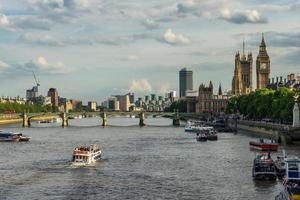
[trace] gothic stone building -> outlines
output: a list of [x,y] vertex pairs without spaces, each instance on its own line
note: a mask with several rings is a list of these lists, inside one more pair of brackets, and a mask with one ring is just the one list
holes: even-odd
[[[253,59],[251,51],[246,57],[244,50],[245,49],[245,45],[243,42],[243,53],[241,56],[239,52],[235,54],[235,67],[234,74],[232,82],[232,94],[235,95],[239,95],[248,94],[253,91],[253,84],[252,69]],[[267,52],[266,47],[265,40],[264,42],[264,37],[262,34],[262,39],[259,50],[259,54],[258,54],[256,62],[257,89],[263,89],[267,87],[269,81],[270,69],[270,59]]]
[[213,85],[211,81],[210,82],[208,87],[207,87],[203,84],[200,85],[197,97],[187,99],[188,101],[188,112],[224,112],[228,103],[229,97],[228,95],[223,95],[223,93],[220,84],[218,94],[216,95],[213,94]]

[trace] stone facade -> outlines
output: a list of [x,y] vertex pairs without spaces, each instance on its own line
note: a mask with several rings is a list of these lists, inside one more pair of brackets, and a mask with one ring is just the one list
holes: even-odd
[[258,57],[257,55],[256,65],[257,83],[257,89],[265,89],[269,83],[270,67],[270,59],[266,49],[266,45],[264,40],[264,36],[262,34],[262,41],[260,45],[259,52]]
[[232,94],[235,95],[249,94],[253,90],[252,81],[252,66],[253,60],[251,51],[246,57],[244,50],[244,48],[245,44],[243,42],[243,53],[241,56],[239,52],[236,53],[235,58],[235,67],[234,74],[232,82]]
[[[229,95],[223,95],[222,93],[221,84],[219,87],[219,91],[217,95],[214,95],[213,92],[213,85],[211,81],[210,82],[208,87],[207,87],[203,84],[200,85],[199,90],[198,99],[197,97],[196,102],[195,111],[199,113],[200,112],[224,112],[228,103],[228,101],[230,97]],[[191,109],[192,107],[192,105],[188,105],[190,106]]]
[[[250,94],[253,90],[253,79],[252,74],[253,74],[252,70],[253,60],[252,53],[245,54],[245,43],[243,43],[243,52],[241,56],[239,52],[236,53],[235,58],[235,66],[234,75],[232,81],[232,94],[237,95]],[[256,62],[256,71],[257,89],[262,89],[266,88],[269,82],[270,68],[270,59],[266,49],[266,45],[263,34],[262,39],[260,46],[259,51]]]

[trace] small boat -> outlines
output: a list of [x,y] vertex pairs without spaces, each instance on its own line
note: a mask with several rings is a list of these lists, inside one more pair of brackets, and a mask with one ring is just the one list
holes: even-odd
[[38,123],[42,124],[53,123],[53,121],[51,120],[40,120],[42,121],[38,121]]
[[203,133],[199,134],[200,133],[197,133],[196,140],[199,141],[207,141],[208,139],[207,135]]
[[207,133],[207,137],[209,141],[210,140],[213,141],[218,140],[218,136],[216,131],[215,130],[211,130]]
[[72,164],[76,166],[80,166],[89,165],[94,163],[101,158],[101,155],[102,153],[100,149],[97,145],[93,144],[89,146],[85,146],[77,147],[73,150],[73,153]]
[[21,133],[17,132],[8,132],[0,131],[0,141],[5,141],[16,142],[29,141],[31,138],[27,136],[25,136]]
[[285,177],[283,183],[284,188],[275,198],[275,200],[300,200],[300,160],[297,158],[293,158],[295,159],[286,159],[285,162],[285,166],[286,170]]
[[255,180],[276,180],[277,176],[276,174],[275,165],[273,160],[270,155],[270,151],[268,154],[264,153],[263,154],[259,154],[254,160],[253,162],[252,175]]
[[251,148],[263,151],[277,151],[278,147],[278,143],[277,143],[273,140],[265,139],[261,138],[261,139],[258,140],[260,141],[250,141],[249,144]]

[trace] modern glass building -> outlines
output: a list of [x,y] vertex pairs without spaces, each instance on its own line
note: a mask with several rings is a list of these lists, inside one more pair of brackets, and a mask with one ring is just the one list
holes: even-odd
[[185,68],[184,68],[179,71],[179,91],[180,97],[185,97],[186,95],[186,91],[189,90],[193,90],[193,72],[192,70],[188,70]]

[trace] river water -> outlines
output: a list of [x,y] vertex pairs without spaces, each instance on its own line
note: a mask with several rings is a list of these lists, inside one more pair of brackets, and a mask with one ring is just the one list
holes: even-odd
[[[103,128],[99,126],[100,122],[99,118],[78,119],[70,120],[70,127],[64,129],[58,124],[33,124],[32,128],[23,129],[17,125],[1,128],[5,130],[20,131],[33,138],[29,143],[0,143],[0,199],[26,200],[41,199],[153,199],[192,199],[215,200],[239,200],[244,199],[273,200],[282,188],[281,182],[259,182],[253,181],[251,174],[252,163],[255,153],[250,151],[248,143],[253,138],[242,133],[236,135],[231,133],[219,133],[219,141],[197,142],[194,134],[184,132],[184,127],[177,128],[170,126],[172,121],[164,118],[146,119],[147,127],[141,128],[137,126],[139,119],[121,118],[113,118],[108,121],[111,127]],[[71,155],[73,148],[85,144],[97,144],[101,146],[104,157],[95,166],[75,168],[70,166]],[[300,156],[299,147],[295,146],[284,147],[289,156]]]

